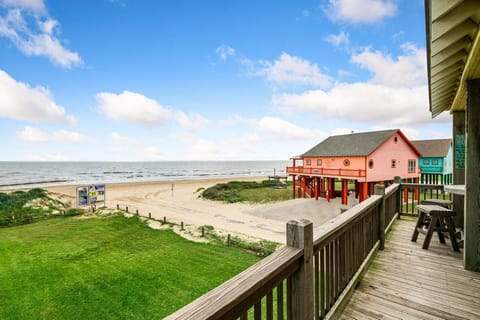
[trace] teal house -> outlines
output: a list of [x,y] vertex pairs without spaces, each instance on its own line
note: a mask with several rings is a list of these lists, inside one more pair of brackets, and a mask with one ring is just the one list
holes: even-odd
[[434,140],[424,140],[410,141],[420,153],[422,155],[419,161],[419,166],[421,170],[420,182],[428,184],[452,184],[453,168],[453,158],[452,139],[436,139]]

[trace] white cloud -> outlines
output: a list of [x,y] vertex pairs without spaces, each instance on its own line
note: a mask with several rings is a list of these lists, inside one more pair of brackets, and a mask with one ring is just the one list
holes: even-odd
[[427,84],[427,78],[426,53],[424,49],[420,49],[411,43],[402,44],[404,54],[394,58],[379,51],[373,51],[368,48],[359,53],[352,56],[351,61],[364,69],[371,71],[374,76],[370,81],[371,83],[385,85],[393,87],[415,87]]
[[325,40],[326,41],[330,43],[336,47],[342,47],[348,49],[349,45],[349,33],[346,32],[342,30],[337,35],[335,34],[331,34],[326,37]]
[[0,0],[0,6],[8,8],[19,8],[37,13],[41,13],[45,11],[45,7],[44,2],[43,0]]
[[[0,2],[0,7],[6,8],[6,14],[0,17],[0,35],[7,38],[22,52],[28,56],[44,56],[48,58],[55,64],[65,68],[83,64],[83,62],[79,54],[65,48],[57,37],[59,22],[49,17],[46,12],[43,1],[30,1],[26,0],[20,1],[4,0]],[[35,22],[29,23],[30,19]]]
[[117,94],[105,92],[99,93],[96,96],[99,110],[109,118],[115,120],[129,122],[140,123],[146,125],[151,125],[160,124],[171,118],[172,114],[171,110],[162,106],[154,100],[140,94],[128,91],[124,91],[120,94]]
[[359,24],[364,23],[369,24],[377,22],[383,19],[394,15],[397,9],[396,5],[394,4],[392,0],[330,0],[325,9],[325,13],[334,21],[343,21],[355,24]]
[[[420,131],[414,128],[407,126],[398,126],[400,127],[395,127],[401,130],[407,137],[410,141],[411,140],[419,139],[420,133]],[[387,130],[392,129],[392,127],[384,126],[375,126],[371,129],[372,131]]]
[[217,54],[220,58],[221,59],[225,61],[228,57],[236,55],[235,54],[235,49],[227,45],[223,44],[216,48],[216,52]]
[[30,126],[26,126],[23,131],[19,132],[18,136],[24,141],[32,143],[53,142],[63,142],[76,143],[85,141],[89,138],[79,133],[70,131],[63,130],[59,130],[52,133],[48,133],[39,129]]
[[270,117],[264,117],[260,119],[255,119],[251,120],[251,124],[257,129],[261,131],[269,133],[272,137],[276,138],[287,139],[306,139],[311,138],[317,136],[324,136],[325,134],[318,130],[313,130],[300,127],[280,118]]
[[98,109],[109,118],[113,120],[135,123],[152,126],[155,125],[160,125],[168,121],[175,121],[184,129],[190,131],[197,131],[205,129],[209,122],[209,120],[199,114],[195,113],[187,114],[182,111],[175,110],[161,105],[155,100],[147,97],[141,94],[129,91],[124,91],[119,94],[104,92],[96,94],[96,99],[98,103]]
[[338,117],[349,120],[366,122],[385,121],[394,125],[410,123],[417,123],[425,121],[430,121],[431,116],[428,111],[428,95],[427,86],[420,86],[413,88],[394,88],[386,86],[367,83],[354,83],[350,84],[342,83],[338,83],[330,91],[316,90],[308,91],[301,94],[281,94],[273,97],[273,104],[277,106],[287,113],[291,112],[306,111],[313,112],[323,117]]
[[181,126],[183,128],[186,130],[191,131],[198,131],[203,130],[206,128],[210,121],[201,115],[196,113],[193,113],[188,115],[186,114],[182,111],[176,111],[174,115],[174,117],[178,122]]
[[268,80],[278,85],[292,84],[309,85],[317,87],[326,87],[330,85],[331,81],[330,77],[322,73],[317,65],[299,57],[289,55],[288,53],[282,53],[278,59],[274,62],[266,61],[261,61],[262,68],[257,73],[257,75],[263,76]]
[[[396,58],[378,51],[373,51],[368,48],[351,56],[351,62],[372,73],[372,77],[365,82],[347,83],[338,82],[328,90],[312,90],[297,94],[278,94],[273,96],[272,103],[282,111],[286,113],[299,112],[312,112],[325,119],[326,117],[371,123],[386,123],[396,126],[412,123],[427,123],[431,121],[431,116],[428,110],[428,97],[426,71],[425,50],[418,48],[410,43],[402,45],[403,53]],[[445,117],[436,121],[447,121]]]
[[77,122],[73,116],[67,115],[64,108],[56,104],[49,90],[43,87],[39,86],[32,88],[28,84],[16,81],[5,72],[0,69],[0,117],[11,118],[17,120],[36,122],[67,123],[65,124],[73,125]]
[[111,137],[113,143],[120,145],[138,145],[139,143],[136,139],[121,135],[116,132],[112,132]]

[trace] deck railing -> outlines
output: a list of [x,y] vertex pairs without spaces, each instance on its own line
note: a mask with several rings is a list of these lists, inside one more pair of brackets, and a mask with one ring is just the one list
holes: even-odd
[[377,185],[375,189],[375,195],[337,217],[324,224],[313,234],[313,224],[305,220],[287,222],[287,245],[261,261],[171,315],[165,319],[298,319],[327,319],[335,316],[353,291],[377,249],[383,249],[385,233],[397,215],[400,201],[400,184],[395,184],[387,188]]
[[400,187],[400,199],[401,203],[400,207],[400,211],[402,215],[411,215],[415,216],[419,214],[416,211],[416,207],[422,200],[429,199],[435,199],[452,200],[452,196],[450,193],[446,193],[444,189],[444,185],[438,184],[424,184],[406,183],[402,183]]
[[299,166],[294,167],[287,167],[286,170],[287,174],[304,174],[324,176],[347,177],[365,177],[367,171],[359,169],[344,169],[340,168],[336,169],[320,168],[315,168]]

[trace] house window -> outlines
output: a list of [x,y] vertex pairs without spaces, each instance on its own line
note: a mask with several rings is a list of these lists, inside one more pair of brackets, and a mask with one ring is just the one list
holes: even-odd
[[374,165],[374,161],[373,160],[369,160],[368,165],[369,168],[372,169]]
[[438,165],[438,159],[433,159],[432,161],[432,165]]
[[317,159],[317,166],[321,166],[322,164],[322,160],[321,159]]
[[394,137],[394,143],[397,143],[398,141],[398,137]]
[[311,165],[311,159],[307,159],[306,161],[306,165]]
[[393,159],[391,161],[391,168],[396,168],[396,161],[397,160]]
[[408,160],[408,172],[411,173],[415,173],[416,171],[416,160]]
[[350,160],[346,159],[343,161],[344,166],[349,166],[350,164]]
[[428,165],[429,164],[429,160],[428,159],[424,159],[423,162],[424,165]]

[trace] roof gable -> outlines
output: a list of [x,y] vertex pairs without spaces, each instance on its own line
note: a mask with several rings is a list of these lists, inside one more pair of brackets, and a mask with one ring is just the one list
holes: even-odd
[[443,158],[447,156],[452,140],[450,139],[436,139],[434,140],[423,140],[411,141],[413,145],[417,148],[423,157],[439,157]]
[[331,136],[301,155],[301,157],[340,156],[368,156],[396,132],[401,132],[397,129],[369,132],[358,133],[343,135]]

